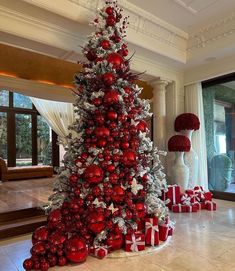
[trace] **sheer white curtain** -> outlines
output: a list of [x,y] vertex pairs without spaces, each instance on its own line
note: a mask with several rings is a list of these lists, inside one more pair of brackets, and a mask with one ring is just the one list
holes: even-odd
[[71,103],[52,101],[36,98],[34,97],[30,97],[33,103],[40,114],[45,118],[49,125],[56,133],[65,145],[66,143],[65,138],[69,133],[68,127],[73,123],[75,119],[74,116],[74,111],[73,104]]
[[199,160],[199,164],[198,185],[199,185],[203,186],[207,191],[208,189],[208,174],[207,161],[206,142],[205,131],[204,112],[203,107],[202,88],[201,83],[194,83],[196,84],[192,84],[185,87],[185,112],[192,113],[193,113],[199,117],[201,125],[200,124],[200,129],[193,134],[192,143],[194,150],[197,152]]

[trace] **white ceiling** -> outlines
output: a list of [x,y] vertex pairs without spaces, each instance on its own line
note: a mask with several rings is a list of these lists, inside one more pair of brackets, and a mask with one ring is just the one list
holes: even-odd
[[214,21],[216,18],[220,17],[222,18],[225,14],[233,12],[235,9],[235,0],[149,0],[145,1],[141,0],[127,0],[130,2],[153,14],[161,19],[166,21],[183,30],[189,33],[190,30],[198,28]]

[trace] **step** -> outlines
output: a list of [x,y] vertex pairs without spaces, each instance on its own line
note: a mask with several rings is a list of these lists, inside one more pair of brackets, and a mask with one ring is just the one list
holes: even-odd
[[0,213],[0,225],[3,223],[10,221],[14,221],[19,219],[32,218],[32,217],[44,215],[44,211],[42,209],[38,208],[29,208],[25,209],[18,210],[2,213]]
[[17,219],[12,221],[4,222],[5,223],[2,222],[0,226],[0,240],[3,239],[11,237],[29,233],[33,232],[35,229],[46,224],[46,216],[44,215],[40,215],[42,216],[38,216],[21,219]]

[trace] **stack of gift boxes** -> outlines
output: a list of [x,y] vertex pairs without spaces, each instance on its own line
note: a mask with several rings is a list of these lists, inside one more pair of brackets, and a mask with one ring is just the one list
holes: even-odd
[[163,200],[167,202],[167,205],[170,210],[177,213],[184,212],[197,212],[197,211],[205,209],[205,210],[212,211],[216,210],[216,203],[212,201],[212,194],[213,193],[204,191],[204,190],[201,186],[197,186],[193,189],[189,189],[187,190],[183,193],[181,193],[180,186],[176,185],[170,185],[167,192],[163,192],[162,197]]
[[[157,217],[148,217],[144,219],[144,223],[139,223],[137,231],[130,234],[126,234],[123,240],[125,241],[121,245],[126,252],[137,252],[142,251],[146,249],[146,247],[155,247],[166,241],[168,237],[173,235],[174,227],[174,223],[168,217],[163,223],[159,223]],[[113,246],[104,246],[90,247],[90,254],[96,257],[101,259],[105,257],[114,250],[116,250]]]

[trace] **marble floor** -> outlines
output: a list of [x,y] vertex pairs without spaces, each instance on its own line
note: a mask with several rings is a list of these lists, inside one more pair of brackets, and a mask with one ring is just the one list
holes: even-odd
[[38,207],[47,201],[50,194],[51,196],[54,178],[38,178],[36,179],[22,180],[18,181],[14,181],[4,182],[0,183],[0,213],[1,213],[35,207]]
[[[216,200],[218,207],[217,212],[202,211],[197,213],[185,214],[172,214],[173,219],[176,221],[176,228],[175,233],[169,244],[160,250],[151,254],[125,258],[115,258],[100,260],[92,257],[88,257],[87,261],[80,265],[53,268],[49,270],[73,271],[77,270],[84,271],[129,271],[133,270],[138,271],[227,271],[235,271],[235,203],[220,200]],[[29,250],[31,246],[29,235],[0,242],[0,271],[23,271],[22,264],[23,259],[29,256]]]

